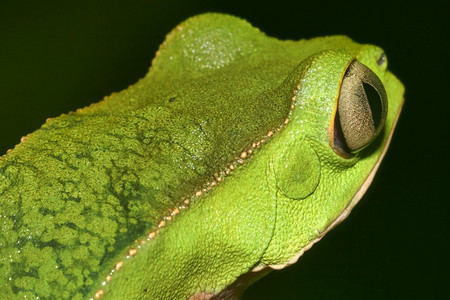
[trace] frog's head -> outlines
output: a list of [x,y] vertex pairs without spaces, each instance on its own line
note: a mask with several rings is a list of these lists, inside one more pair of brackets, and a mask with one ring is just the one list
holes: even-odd
[[[387,70],[387,60],[382,48],[370,45],[348,46],[348,40],[341,50],[325,50],[312,55],[303,61],[299,67],[285,82],[293,91],[293,104],[287,125],[279,135],[274,138],[270,146],[280,154],[272,158],[272,171],[268,175],[274,181],[273,191],[277,196],[277,222],[272,240],[265,254],[264,264],[277,269],[293,263],[328,231],[347,217],[351,210],[361,198],[371,183],[390,142],[403,102],[404,87],[397,78]],[[329,37],[329,41],[339,43],[340,37]]]

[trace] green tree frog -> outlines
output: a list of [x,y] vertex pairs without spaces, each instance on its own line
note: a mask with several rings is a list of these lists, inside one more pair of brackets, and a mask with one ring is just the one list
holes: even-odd
[[346,217],[367,189],[386,151],[403,102],[403,85],[387,69],[387,60],[383,50],[376,46],[359,44],[344,36],[334,36],[295,41],[283,41],[269,37],[239,18],[221,14],[205,14],[188,19],[170,32],[158,50],[147,75],[135,84],[88,107],[48,120],[40,129],[22,138],[21,143],[0,158],[0,296],[7,299],[237,299],[247,286],[271,270],[284,268],[296,262],[303,253]]

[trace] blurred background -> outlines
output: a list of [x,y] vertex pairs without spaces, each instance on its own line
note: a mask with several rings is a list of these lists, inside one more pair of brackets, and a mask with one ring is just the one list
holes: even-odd
[[0,0],[0,153],[4,153],[20,141],[21,137],[39,128],[48,119],[98,101],[112,92],[120,91],[145,76],[155,52],[167,33],[180,22],[193,15],[211,11],[233,14],[246,19],[267,34],[282,39],[297,39],[344,33],[358,42],[375,44],[385,49],[391,70],[406,86],[405,105],[390,149],[372,186],[347,220],[332,231],[301,258],[294,266],[272,273],[256,283],[245,294],[243,299],[363,299],[434,298],[446,296],[450,267],[449,258],[449,206],[450,198],[444,187],[450,180],[448,152],[450,138],[448,121],[449,105],[449,2],[441,1],[411,2],[406,5],[377,1],[364,2],[338,1],[327,3],[316,1],[212,1],[202,0],[180,1],[166,0],[140,1],[39,1],[32,2]]

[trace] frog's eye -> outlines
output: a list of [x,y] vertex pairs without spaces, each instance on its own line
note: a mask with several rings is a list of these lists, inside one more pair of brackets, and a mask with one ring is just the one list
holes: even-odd
[[347,70],[341,83],[341,85],[334,125],[334,148],[337,153],[347,157],[351,153],[355,153],[361,150],[367,146],[378,136],[384,125],[387,113],[387,109],[388,105],[386,92],[382,83],[375,73],[367,67],[355,60],[350,65]]

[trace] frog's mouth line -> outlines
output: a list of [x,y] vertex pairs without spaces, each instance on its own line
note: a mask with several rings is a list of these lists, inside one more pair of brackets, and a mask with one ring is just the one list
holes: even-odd
[[266,267],[278,270],[297,262],[299,258],[317,242],[321,240],[326,233],[327,233],[346,218],[347,218],[354,206],[358,203],[365,193],[371,184],[380,165],[386,153],[390,143],[397,123],[401,112],[404,101],[404,98],[400,105],[399,110],[394,121],[390,132],[385,145],[379,158],[377,162],[360,188],[351,200],[343,211],[318,237],[305,247],[287,263],[279,265],[268,265],[263,267],[259,266],[255,267],[252,271],[257,272]]

